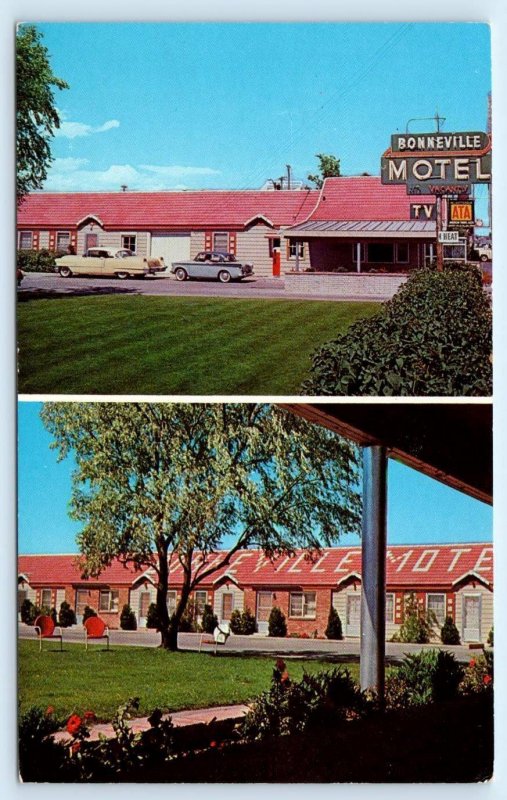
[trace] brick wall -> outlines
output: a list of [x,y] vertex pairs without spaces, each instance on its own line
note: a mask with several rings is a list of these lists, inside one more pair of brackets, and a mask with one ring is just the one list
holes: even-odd
[[286,272],[284,276],[285,290],[293,294],[329,296],[349,297],[369,299],[387,299],[392,297],[403,283],[407,280],[407,275],[382,274],[322,273],[294,273]]

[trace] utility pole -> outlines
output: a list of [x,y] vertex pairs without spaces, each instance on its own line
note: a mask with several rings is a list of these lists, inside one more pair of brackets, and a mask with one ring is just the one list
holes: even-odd
[[291,186],[291,165],[289,164],[286,165],[287,171],[287,187],[290,192]]

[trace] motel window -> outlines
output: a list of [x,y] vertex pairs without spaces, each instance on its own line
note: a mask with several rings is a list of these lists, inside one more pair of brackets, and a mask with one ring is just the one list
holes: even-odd
[[392,243],[386,242],[380,242],[376,243],[372,243],[368,244],[368,263],[393,263],[394,259],[394,247]]
[[202,615],[205,606],[207,602],[207,591],[203,590],[199,590],[195,592],[194,604],[195,606],[195,611],[197,615]]
[[394,593],[387,593],[386,595],[385,614],[385,618],[387,623],[394,623]]
[[99,600],[99,610],[107,612],[118,612],[119,595],[118,591],[105,590],[101,590]]
[[435,593],[427,593],[427,609],[429,613],[434,614],[437,622],[440,627],[445,623],[445,594]]
[[224,253],[228,253],[229,249],[229,237],[228,233],[224,232],[218,232],[213,234],[213,250],[219,252]]
[[136,235],[122,235],[121,240],[122,243],[120,248],[131,251],[134,255],[136,252]]
[[400,242],[396,244],[396,263],[409,263],[409,242]]
[[167,591],[167,606],[169,617],[176,613],[176,608],[177,594],[175,590]]
[[288,259],[295,259],[297,254],[299,258],[304,258],[304,242],[293,240],[288,240]]
[[28,231],[22,231],[19,235],[19,250],[29,250],[33,248],[33,236],[32,232]]
[[62,252],[67,251],[70,245],[70,232],[57,232],[56,243],[56,248],[57,252]]
[[289,613],[290,617],[315,619],[316,615],[316,592],[304,592],[300,593],[290,593],[290,606]]
[[41,606],[48,609],[51,608],[52,594],[51,589],[47,588],[43,588],[41,591]]

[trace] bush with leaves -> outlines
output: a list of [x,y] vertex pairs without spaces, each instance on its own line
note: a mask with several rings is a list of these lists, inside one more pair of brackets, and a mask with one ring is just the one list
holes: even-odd
[[444,624],[441,629],[440,637],[443,644],[452,645],[460,645],[460,639],[459,632],[452,618],[448,616],[445,620]]
[[321,347],[313,354],[311,375],[302,388],[302,394],[344,396],[372,395],[425,396],[486,396],[492,393],[492,313],[490,301],[483,289],[480,271],[476,266],[464,268],[460,266],[439,272],[433,269],[417,269],[391,300],[383,304],[379,312],[350,326],[346,333]]
[[230,625],[231,633],[239,635],[252,635],[256,630],[256,621],[254,616],[248,608],[241,612],[237,608],[231,613]]
[[137,629],[137,621],[134,612],[128,604],[124,604],[120,617],[120,626],[122,630],[129,630],[133,631]]
[[[53,740],[53,736],[62,726],[62,721],[55,716],[53,708],[49,707],[45,712],[39,707],[32,707],[19,717],[19,771],[24,782],[42,782],[59,779],[55,776],[62,774],[67,755],[67,748]],[[59,780],[66,780],[62,776]]]
[[270,613],[268,621],[268,635],[271,637],[285,637],[287,634],[287,626],[285,616],[279,607],[273,606]]
[[217,616],[213,613],[213,609],[211,605],[205,604],[202,615],[201,620],[201,628],[204,633],[212,634],[218,624],[218,620]]
[[27,597],[22,603],[20,609],[20,616],[22,622],[28,625],[33,625],[40,611]]
[[58,614],[58,624],[63,628],[71,627],[76,624],[76,616],[74,611],[68,602],[63,601],[60,606]]
[[82,618],[83,625],[88,618],[97,616],[97,612],[91,607],[87,605],[84,608]]
[[402,708],[413,705],[423,705],[428,703],[439,702],[451,699],[457,695],[459,686],[463,676],[463,669],[452,653],[439,650],[431,649],[415,654],[406,654],[402,663],[399,667],[387,676],[385,686],[385,701],[388,708]]
[[17,268],[21,269],[25,272],[55,272],[55,258],[60,257],[66,253],[60,252],[56,253],[45,249],[39,250],[17,250]]
[[242,726],[241,733],[245,738],[254,739],[284,735],[311,729],[317,730],[324,726],[340,720],[361,716],[367,710],[368,704],[365,697],[357,687],[346,669],[337,668],[312,675],[305,673],[299,682],[291,681],[283,659],[278,659],[274,668],[270,689],[254,700]]
[[433,635],[433,626],[437,620],[431,612],[426,612],[420,605],[414,593],[410,593],[405,597],[403,621],[398,632],[392,636],[392,641],[407,643],[428,643]]
[[327,639],[336,640],[342,640],[343,638],[342,624],[338,613],[332,605],[329,612],[327,626],[325,631],[325,635]]
[[159,617],[156,603],[151,603],[148,608],[146,619],[146,627],[150,629],[154,629],[158,630],[159,626]]
[[464,672],[463,679],[460,686],[460,692],[464,694],[472,694],[480,692],[491,692],[493,689],[493,665],[494,661],[492,652],[483,650],[482,654],[475,657],[470,660]]
[[492,627],[489,632],[488,634],[487,643],[490,647],[493,647],[494,645],[494,627]]
[[196,632],[198,628],[197,616],[195,606],[193,603],[189,603],[186,608],[182,616],[180,621],[178,630],[181,632]]

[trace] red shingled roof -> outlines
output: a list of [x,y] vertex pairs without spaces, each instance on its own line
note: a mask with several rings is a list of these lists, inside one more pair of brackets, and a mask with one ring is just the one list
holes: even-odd
[[[207,585],[215,584],[221,577],[230,576],[241,586],[335,586],[352,573],[361,573],[361,550],[359,546],[330,548],[324,549],[319,559],[313,562],[308,560],[302,550],[291,557],[282,557],[271,562],[259,550],[243,550],[234,555],[229,566],[211,576]],[[391,587],[427,586],[432,587],[452,587],[453,583],[470,572],[482,577],[490,585],[493,581],[493,546],[487,543],[475,544],[463,544],[390,546],[387,550],[387,584]],[[80,573],[74,565],[76,556],[64,555],[28,555],[19,557],[19,573],[25,575],[31,585],[48,586],[82,583]],[[116,563],[105,569],[96,583],[123,585],[128,586],[142,574]],[[177,586],[180,582],[181,567],[170,569],[170,583]],[[216,558],[224,554],[217,553]]]
[[109,229],[127,227],[137,229],[163,230],[213,228],[240,228],[257,216],[263,215],[275,226],[292,225],[306,218],[315,206],[319,194],[317,190],[306,191],[219,191],[80,193],[37,193],[27,196],[18,212],[18,225],[25,227],[46,227],[69,228],[75,226],[89,216],[95,216]]
[[410,203],[434,204],[435,200],[433,196],[416,197],[407,195],[405,185],[383,185],[379,176],[354,176],[352,177],[327,178],[324,183],[318,203],[314,209],[309,215],[308,219],[315,221],[360,221],[364,220],[375,221],[410,220]]

